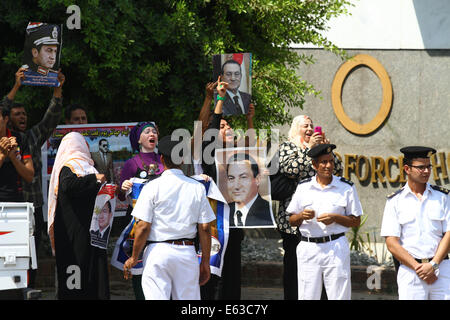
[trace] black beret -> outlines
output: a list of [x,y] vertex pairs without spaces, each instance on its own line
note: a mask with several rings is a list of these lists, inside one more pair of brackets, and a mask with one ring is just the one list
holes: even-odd
[[[172,140],[170,135],[166,136],[164,136],[158,143],[158,153],[163,155],[165,157],[172,159],[171,157],[172,149],[176,148],[174,147],[184,142],[177,140]],[[183,148],[180,148],[179,156],[183,156]]]
[[401,153],[402,152],[407,159],[422,158],[427,158],[431,157],[432,154],[436,153],[436,150],[432,148],[419,146],[410,146],[399,149]]
[[308,151],[307,155],[311,157],[312,158],[316,158],[322,155],[328,154],[332,152],[332,150],[336,148],[336,145],[332,144],[320,144],[315,146],[310,150]]

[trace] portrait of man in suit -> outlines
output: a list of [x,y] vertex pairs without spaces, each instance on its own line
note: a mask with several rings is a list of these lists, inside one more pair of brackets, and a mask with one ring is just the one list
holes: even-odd
[[91,243],[97,246],[101,247],[106,248],[109,235],[111,230],[111,226],[113,218],[113,214],[111,204],[108,200],[103,207],[99,213],[98,211],[97,220],[98,228],[91,229]]
[[[233,59],[227,59],[222,65],[220,70],[221,80],[228,83],[227,93],[225,99],[223,106],[223,115],[234,115],[247,114],[249,110],[249,106],[251,102],[251,94],[250,94],[242,89],[241,84],[244,83],[243,76],[243,66],[237,61]],[[215,97],[217,103],[217,94]]]
[[109,149],[109,144],[107,140],[103,138],[99,142],[98,146],[99,152],[92,152],[91,155],[94,162],[94,167],[101,173],[106,175],[106,179],[108,183],[114,183],[114,176],[113,163],[112,154]]
[[274,226],[272,215],[270,202],[262,198],[259,192],[259,187],[261,183],[261,176],[259,167],[256,161],[248,154],[239,152],[234,154],[228,159],[226,167],[228,196],[233,201],[229,203],[230,209],[230,218],[229,223],[230,227],[245,227]]

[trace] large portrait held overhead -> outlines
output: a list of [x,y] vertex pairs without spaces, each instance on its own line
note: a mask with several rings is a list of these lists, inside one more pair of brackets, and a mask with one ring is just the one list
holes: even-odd
[[217,149],[215,154],[216,160],[218,186],[222,193],[230,208],[229,228],[271,228],[275,227],[270,194],[270,185],[269,172],[265,166],[266,151],[265,148],[258,148],[237,148]]
[[[227,91],[223,107],[223,116],[234,115],[247,114],[249,110],[249,106],[251,102],[251,83],[252,61],[252,53],[235,53],[233,54],[229,54],[213,55],[213,79],[217,80],[220,75],[222,81],[228,83]],[[215,105],[217,102],[217,92],[215,95]]]
[[30,22],[26,28],[26,32],[24,48],[23,68],[28,69],[24,72],[25,78],[21,84],[36,86],[49,86],[58,87],[60,84],[57,78],[60,61],[62,42],[62,29],[60,25],[50,24],[38,22]]

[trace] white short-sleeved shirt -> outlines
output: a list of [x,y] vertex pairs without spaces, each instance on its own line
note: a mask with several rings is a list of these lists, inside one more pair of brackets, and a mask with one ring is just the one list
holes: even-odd
[[409,252],[413,257],[419,259],[430,258],[434,256],[444,233],[450,230],[450,196],[444,192],[435,190],[428,182],[421,201],[416,197],[407,184],[401,189],[393,195],[389,197],[385,206],[381,230],[381,236],[385,237],[389,236],[398,237],[403,248]]
[[315,211],[316,216],[312,219],[303,221],[299,228],[302,235],[308,237],[320,237],[326,235],[338,234],[347,231],[348,227],[343,226],[335,222],[327,226],[323,223],[317,221],[317,217],[324,213],[337,213],[346,216],[352,215],[357,217],[363,214],[362,206],[353,183],[345,179],[333,176],[331,183],[323,188],[317,183],[316,176],[306,179],[299,183],[290,203],[286,211],[289,215],[298,214],[306,209],[311,209]]
[[164,171],[159,178],[154,179],[144,186],[133,210],[132,215],[136,218],[148,222],[152,224],[148,239],[151,241],[161,241],[187,238],[192,239],[196,237],[198,223],[208,223],[215,220],[215,215],[207,199],[204,186],[199,182],[191,178],[185,176],[181,170],[177,169],[170,169]]

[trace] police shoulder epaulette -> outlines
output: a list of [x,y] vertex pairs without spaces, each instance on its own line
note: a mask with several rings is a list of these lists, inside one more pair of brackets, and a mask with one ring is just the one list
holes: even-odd
[[387,198],[390,199],[392,198],[401,192],[404,188],[403,186],[402,188],[401,188],[398,190],[388,195]]
[[433,185],[431,185],[431,188],[435,190],[439,191],[445,194],[449,194],[450,191],[447,189],[441,186]]
[[301,182],[300,180],[298,184],[300,184],[311,181],[312,177],[307,177],[309,178],[302,179]]
[[353,186],[354,183],[351,181],[343,177],[341,177],[340,180],[345,183],[350,184],[348,185]]

